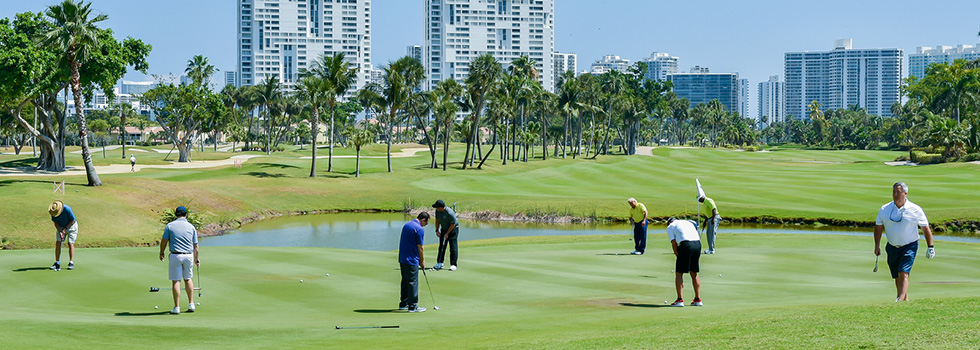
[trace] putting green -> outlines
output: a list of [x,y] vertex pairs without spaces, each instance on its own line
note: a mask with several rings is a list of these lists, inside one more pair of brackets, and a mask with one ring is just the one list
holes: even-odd
[[[625,235],[541,237],[461,242],[460,271],[428,271],[438,310],[417,314],[393,311],[398,302],[397,253],[314,248],[269,248],[211,247],[202,249],[202,296],[197,314],[166,315],[171,306],[165,263],[157,260],[157,248],[78,249],[75,271],[48,272],[52,254],[49,249],[0,252],[0,333],[4,348],[144,348],[164,345],[200,348],[385,348],[402,347],[523,348],[973,348],[980,341],[977,287],[980,283],[980,244],[938,242],[936,260],[918,259],[913,272],[909,303],[894,303],[894,285],[885,268],[874,274],[871,237],[807,235],[720,234],[718,254],[702,257],[704,307],[668,308],[662,302],[674,299],[672,257],[664,235],[651,235],[646,256],[620,255],[633,247]],[[334,329],[338,326],[399,325],[399,329]],[[432,307],[429,291],[421,278],[420,306]],[[426,246],[428,263],[433,265],[435,246]],[[693,298],[687,277],[686,300]],[[148,293],[149,286],[161,287],[160,293]]]

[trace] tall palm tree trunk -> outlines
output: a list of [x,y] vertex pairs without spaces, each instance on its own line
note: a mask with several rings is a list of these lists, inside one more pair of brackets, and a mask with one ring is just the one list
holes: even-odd
[[333,139],[335,134],[334,126],[335,127],[334,121],[335,117],[335,106],[331,102],[331,108],[330,123],[329,134],[327,140],[329,144],[328,159],[328,172],[332,172],[332,159],[334,147]]
[[81,143],[82,150],[82,156],[84,163],[88,182],[87,186],[103,186],[93,164],[89,148],[88,131],[85,117],[83,112],[79,69],[81,65],[75,61],[75,54],[69,54],[69,59],[71,70],[71,85],[76,111],[76,115]]
[[310,176],[311,178],[316,177],[317,148],[317,142],[316,138],[318,133],[319,121],[319,111],[316,104],[313,104],[312,112],[313,112],[311,127],[312,141],[311,139],[312,147],[311,146],[312,152],[311,169]]

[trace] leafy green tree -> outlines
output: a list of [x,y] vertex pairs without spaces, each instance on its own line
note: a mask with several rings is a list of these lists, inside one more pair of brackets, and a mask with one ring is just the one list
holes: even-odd
[[[503,73],[503,69],[494,57],[489,54],[484,54],[475,58],[470,64],[470,71],[465,83],[469,101],[471,101],[471,126],[472,130],[468,133],[467,146],[462,167],[465,170],[468,163],[472,165],[471,150],[476,151],[474,147],[479,140],[479,128],[481,124],[481,117],[488,95],[496,86]],[[487,153],[487,155],[481,159],[480,165],[491,153]]]
[[150,90],[142,95],[140,99],[143,104],[150,106],[155,113],[157,120],[167,136],[179,152],[179,162],[187,162],[191,160],[190,154],[196,137],[200,136],[202,124],[208,120],[215,111],[220,111],[224,106],[220,97],[212,92],[191,86],[182,85],[164,84]]
[[348,146],[355,148],[356,154],[356,164],[355,177],[359,177],[360,171],[359,165],[360,153],[362,147],[373,142],[376,137],[375,133],[373,130],[366,128],[349,127],[343,131],[348,141]]
[[202,55],[195,55],[188,61],[184,72],[191,80],[193,85],[203,89],[207,88],[211,78],[216,72],[215,66],[211,65],[208,58]]

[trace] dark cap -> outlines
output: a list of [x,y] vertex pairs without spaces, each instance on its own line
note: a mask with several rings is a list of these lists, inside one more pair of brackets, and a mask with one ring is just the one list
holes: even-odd
[[443,200],[439,199],[431,206],[434,208],[442,208],[446,207],[445,203]]
[[188,212],[187,208],[183,206],[178,206],[175,211],[175,216],[179,217],[186,216]]
[[671,217],[667,219],[667,223],[669,224],[676,220],[676,218],[675,217]]

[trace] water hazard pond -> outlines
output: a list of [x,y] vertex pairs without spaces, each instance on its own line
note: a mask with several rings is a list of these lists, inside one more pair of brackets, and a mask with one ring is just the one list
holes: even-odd
[[[278,218],[250,224],[224,235],[202,238],[200,242],[201,246],[313,247],[323,247],[383,251],[397,250],[401,227],[413,217],[398,213],[345,213],[341,214],[307,215]],[[622,235],[625,240],[633,235],[627,223],[575,224],[554,224],[491,222],[461,220],[460,241],[528,236],[578,235]],[[755,225],[733,225],[725,223],[719,229],[719,234],[760,233],[795,234],[819,234],[872,236],[873,229],[822,227]],[[948,236],[936,236],[936,240],[980,243],[980,239]],[[438,240],[434,233],[434,223],[427,226],[424,244],[437,244]],[[648,230],[649,235],[665,234],[665,225],[651,225]]]

